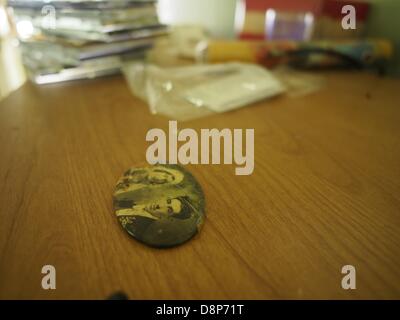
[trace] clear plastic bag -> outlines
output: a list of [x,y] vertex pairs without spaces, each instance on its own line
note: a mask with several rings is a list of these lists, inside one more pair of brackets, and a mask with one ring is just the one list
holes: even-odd
[[134,94],[147,102],[153,114],[163,114],[173,119],[182,121],[194,119],[215,113],[226,112],[281,93],[286,89],[270,72],[259,66],[249,64],[233,63],[206,65],[198,65],[169,68],[161,68],[154,65],[148,65],[139,63],[125,65],[123,70],[131,89]]

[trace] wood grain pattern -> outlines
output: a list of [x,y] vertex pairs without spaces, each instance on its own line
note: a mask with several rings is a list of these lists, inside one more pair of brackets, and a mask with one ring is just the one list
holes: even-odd
[[[250,299],[285,298],[400,298],[400,100],[399,81],[360,73],[328,73],[326,86],[317,93],[301,98],[283,97],[225,114],[178,124],[180,128],[255,128],[255,172],[250,176],[234,176],[234,166],[218,165],[196,165],[189,168],[203,186],[207,202],[207,220],[201,233],[186,245],[168,250],[151,249],[130,238],[119,225],[112,211],[112,192],[115,182],[127,167],[145,162],[145,152],[148,146],[144,136],[150,128],[158,127],[167,130],[168,118],[150,115],[145,104],[130,95],[122,76],[90,81],[38,87],[27,84],[0,103],[0,298],[56,299],[87,298],[103,299],[115,291],[123,289],[132,299],[163,298]],[[341,288],[341,267],[348,263],[357,268],[357,290],[346,291]],[[57,290],[41,290],[41,267],[51,263],[57,268]]]

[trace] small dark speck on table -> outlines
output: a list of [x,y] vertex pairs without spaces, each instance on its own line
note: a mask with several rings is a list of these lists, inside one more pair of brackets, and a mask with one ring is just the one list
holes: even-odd
[[114,293],[107,298],[107,300],[127,300],[129,299],[127,295],[123,292],[116,292]]

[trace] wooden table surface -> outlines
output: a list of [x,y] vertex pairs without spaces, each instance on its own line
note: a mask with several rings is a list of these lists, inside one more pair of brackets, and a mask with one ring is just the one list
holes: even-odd
[[[123,290],[133,299],[201,298],[205,299],[336,298],[400,298],[400,81],[361,73],[326,73],[326,85],[319,92],[299,98],[281,97],[232,112],[177,124],[181,128],[255,128],[255,172],[249,176],[236,176],[232,165],[193,165],[188,168],[203,186],[207,203],[207,218],[201,233],[185,245],[168,250],[152,249],[137,242],[122,229],[112,211],[112,192],[117,179],[130,166],[145,162],[145,151],[150,144],[144,140],[149,128],[168,128],[168,119],[150,114],[146,105],[131,95],[123,78],[119,76],[87,81],[40,87],[27,84],[0,103],[0,298],[86,298],[103,299],[116,291]],[[48,264],[55,265],[57,273],[57,290],[43,290],[41,268]],[[343,290],[341,269],[345,264],[356,267],[356,290]]]

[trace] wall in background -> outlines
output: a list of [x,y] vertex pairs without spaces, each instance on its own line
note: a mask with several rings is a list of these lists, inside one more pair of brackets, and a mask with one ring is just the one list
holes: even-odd
[[204,26],[210,33],[213,37],[228,38],[234,38],[234,20],[236,4],[236,0],[159,0],[159,12],[161,21],[165,23],[173,25],[182,24],[196,24]]
[[392,41],[395,47],[395,58],[390,68],[389,73],[392,74],[400,75],[400,2],[399,0],[371,0],[372,10],[369,20],[368,29],[368,35],[375,37],[384,37]]
[[0,0],[0,100],[4,98],[13,91],[23,84],[26,79],[16,41],[10,36],[10,27],[9,27],[4,8],[4,1]]

